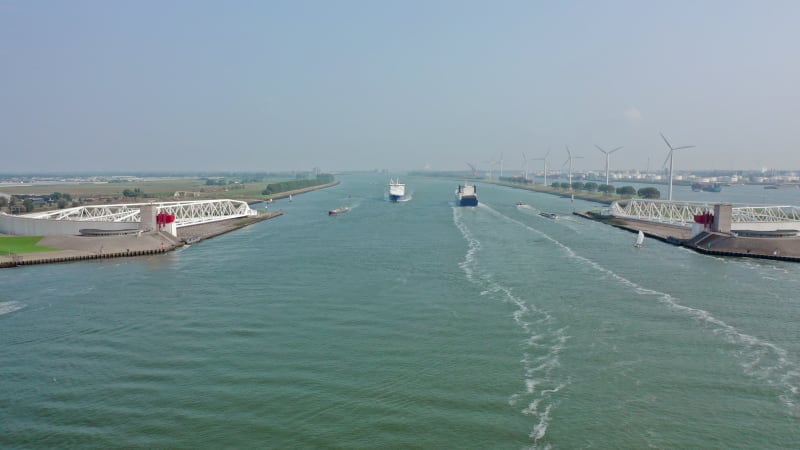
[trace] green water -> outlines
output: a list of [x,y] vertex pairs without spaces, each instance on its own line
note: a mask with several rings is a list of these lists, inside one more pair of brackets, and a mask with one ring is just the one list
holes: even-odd
[[[387,175],[341,176],[341,185],[271,204],[286,215],[165,255],[0,270],[0,448],[648,448],[797,448],[800,441],[800,265],[772,261],[717,259],[647,239],[643,249],[633,248],[635,235],[570,215],[571,211],[598,208],[593,204],[490,185],[478,185],[479,208],[452,208],[455,181],[404,179],[414,199],[401,205],[383,201]],[[348,204],[352,212],[329,218],[326,210]],[[538,216],[540,210],[560,213],[557,221]]]

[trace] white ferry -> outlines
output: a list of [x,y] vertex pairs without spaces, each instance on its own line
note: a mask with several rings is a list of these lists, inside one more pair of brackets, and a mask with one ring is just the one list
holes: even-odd
[[404,202],[409,200],[409,196],[408,198],[405,191],[406,187],[404,183],[400,183],[399,179],[397,180],[391,179],[388,186],[389,200],[393,202]]

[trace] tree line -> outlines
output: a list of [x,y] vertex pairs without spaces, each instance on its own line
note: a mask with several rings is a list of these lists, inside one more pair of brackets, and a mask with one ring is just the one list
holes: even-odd
[[39,195],[20,194],[9,197],[0,196],[0,208],[8,208],[11,213],[23,212],[32,212],[36,206],[49,205],[55,203],[59,209],[63,209],[69,206],[78,206],[78,203],[73,200],[70,194],[55,192],[51,194]]
[[616,194],[623,197],[630,197],[637,196],[644,199],[660,199],[660,191],[653,187],[645,187],[637,190],[632,186],[626,186],[618,187],[608,184],[600,184],[593,182],[585,182],[576,181],[571,184],[564,182],[552,182],[551,188],[567,190],[570,189],[577,190],[581,190],[589,192],[600,192],[609,195]]
[[268,184],[262,194],[263,195],[270,195],[288,191],[296,190],[330,183],[334,181],[333,175],[329,174],[321,174],[313,178],[309,178],[278,182]]

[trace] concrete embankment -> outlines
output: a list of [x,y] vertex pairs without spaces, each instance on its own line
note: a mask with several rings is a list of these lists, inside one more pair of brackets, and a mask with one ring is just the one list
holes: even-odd
[[189,243],[193,243],[239,229],[248,225],[283,215],[281,211],[260,212],[258,216],[233,219],[179,228],[177,237],[161,232],[124,236],[48,236],[39,241],[39,245],[61,249],[54,251],[0,256],[0,268],[27,265],[67,262],[85,260],[140,256],[164,253]]
[[257,222],[274,218],[283,215],[283,211],[260,211],[258,216],[225,220],[225,221],[214,222],[184,227],[177,229],[178,239],[185,243],[192,243],[207,239],[239,229]]
[[575,212],[574,214],[588,219],[597,221],[622,229],[635,233],[641,231],[648,237],[657,239],[664,242],[673,243],[691,238],[691,230],[685,227],[676,225],[663,224],[652,222],[628,219],[624,219],[605,216],[589,211]]
[[703,232],[694,238],[681,243],[683,246],[704,254],[723,256],[746,257],[800,262],[800,237],[790,237],[772,238],[735,236],[723,233],[709,232]]
[[25,265],[43,264],[95,259],[101,259],[148,255],[167,252],[183,244],[178,239],[165,233],[158,232],[149,234],[122,236],[46,236],[39,241],[39,245],[61,249],[54,251],[6,255],[0,256],[0,267],[11,267]]
[[731,234],[705,231],[692,238],[691,230],[687,227],[630,219],[613,218],[590,212],[575,212],[576,215],[592,220],[600,221],[609,225],[635,233],[641,230],[647,237],[690,249],[703,254],[731,257],[743,257],[800,262],[800,237],[763,238],[743,237]]

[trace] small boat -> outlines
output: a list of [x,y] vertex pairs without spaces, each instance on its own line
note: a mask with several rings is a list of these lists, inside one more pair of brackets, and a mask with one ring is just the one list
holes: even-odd
[[634,246],[634,247],[639,248],[643,247],[643,245],[645,237],[644,233],[640,230],[639,229],[638,233]]
[[547,218],[555,220],[559,218],[559,217],[557,214],[548,212],[540,212],[539,215]]
[[520,201],[519,200],[516,204],[516,206],[526,206],[526,204],[524,202]]
[[722,185],[718,183],[705,183],[697,182],[692,184],[692,190],[695,192],[721,192]]
[[293,199],[292,194],[289,194],[288,199],[289,202],[293,202]]
[[465,182],[465,185],[459,185],[455,193],[456,206],[462,206],[460,207],[469,206],[478,206],[477,189],[475,185],[471,185]]
[[334,209],[328,211],[328,214],[331,216],[337,215],[349,212],[351,208],[344,206],[342,206],[342,207]]

